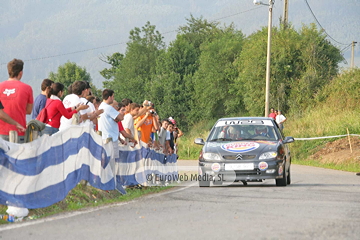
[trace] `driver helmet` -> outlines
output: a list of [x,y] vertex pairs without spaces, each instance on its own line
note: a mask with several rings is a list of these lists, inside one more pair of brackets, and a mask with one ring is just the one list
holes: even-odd
[[231,138],[232,137],[240,137],[240,130],[237,128],[233,126],[230,126],[228,132]]
[[256,126],[255,129],[255,133],[258,135],[266,135],[268,131],[267,132],[267,127],[265,126]]

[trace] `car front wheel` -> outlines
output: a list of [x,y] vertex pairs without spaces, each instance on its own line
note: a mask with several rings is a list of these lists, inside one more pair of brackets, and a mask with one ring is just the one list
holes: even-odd
[[210,181],[205,181],[199,180],[199,187],[210,187]]
[[291,183],[291,177],[290,170],[290,166],[289,166],[287,178],[287,184],[290,185]]
[[284,167],[283,174],[283,178],[279,179],[275,179],[276,182],[276,186],[287,186],[287,179],[285,165]]

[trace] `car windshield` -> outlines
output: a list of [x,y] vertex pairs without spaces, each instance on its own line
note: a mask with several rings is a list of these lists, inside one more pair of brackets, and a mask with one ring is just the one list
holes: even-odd
[[264,124],[260,124],[257,122],[253,124],[238,122],[225,122],[221,123],[218,122],[212,130],[209,136],[208,140],[209,142],[224,141],[252,140],[263,140],[274,141],[278,140],[278,136],[272,123],[268,122]]

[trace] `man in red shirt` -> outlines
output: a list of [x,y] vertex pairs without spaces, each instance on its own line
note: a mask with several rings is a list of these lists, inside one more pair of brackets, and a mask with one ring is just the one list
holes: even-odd
[[0,100],[0,119],[3,120],[3,121],[16,126],[16,128],[20,131],[25,132],[26,129],[14,120],[7,115],[3,110],[4,108]]
[[270,113],[268,117],[270,117],[274,119],[275,121],[276,119],[276,115],[278,115],[274,112],[274,108],[271,108],[270,111]]
[[[20,81],[23,75],[23,61],[19,59],[14,59],[9,62],[7,66],[9,75],[9,79],[6,81],[0,83],[0,100],[4,106],[4,110],[8,115],[22,126],[26,126],[26,114],[31,114],[33,103],[33,92],[31,86]],[[16,126],[12,125],[0,120],[0,137],[8,141],[9,139],[9,131],[13,130],[18,131],[19,142],[23,142],[25,133],[17,130]]]

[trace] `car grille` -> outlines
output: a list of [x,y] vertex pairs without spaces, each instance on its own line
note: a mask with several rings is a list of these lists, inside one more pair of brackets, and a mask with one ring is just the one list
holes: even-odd
[[258,169],[253,169],[255,170],[241,171],[235,171],[236,176],[252,175],[261,175],[261,171]]
[[226,160],[246,160],[253,159],[257,156],[255,155],[242,155],[241,159],[237,158],[237,155],[225,155],[222,157]]

